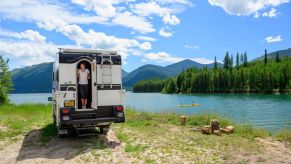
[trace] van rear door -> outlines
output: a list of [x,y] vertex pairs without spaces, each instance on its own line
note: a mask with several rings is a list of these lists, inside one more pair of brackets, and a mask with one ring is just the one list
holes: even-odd
[[97,68],[96,59],[94,59],[91,64],[91,70],[92,68],[91,75],[92,80],[91,78],[92,84],[91,82],[92,88],[92,97],[91,108],[96,109],[97,109],[98,106],[97,101],[98,97],[97,99]]

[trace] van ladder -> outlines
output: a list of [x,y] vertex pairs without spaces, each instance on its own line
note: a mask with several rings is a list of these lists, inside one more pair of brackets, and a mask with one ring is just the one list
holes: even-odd
[[[110,58],[104,58],[103,53],[102,56],[101,66],[102,72],[102,83],[101,88],[104,88],[104,84],[109,84],[104,82],[105,77],[109,77],[110,79],[110,88],[112,88],[112,66],[113,64],[112,59],[110,54],[109,57]],[[109,64],[104,64],[105,62],[109,62],[111,64],[107,65]],[[109,70],[109,73],[106,73],[105,69]]]

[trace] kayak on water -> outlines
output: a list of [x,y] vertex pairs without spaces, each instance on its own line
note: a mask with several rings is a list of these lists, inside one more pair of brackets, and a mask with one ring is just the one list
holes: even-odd
[[192,103],[194,104],[180,104],[176,106],[178,107],[194,107],[201,106],[201,104],[196,104]]

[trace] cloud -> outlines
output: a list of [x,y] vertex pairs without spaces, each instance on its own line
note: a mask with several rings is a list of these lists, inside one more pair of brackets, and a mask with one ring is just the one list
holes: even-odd
[[259,18],[260,16],[259,12],[257,12],[254,14],[254,18]]
[[136,36],[135,38],[139,40],[149,41],[154,42],[152,41],[156,41],[158,40],[152,37],[144,36]]
[[[144,58],[146,58],[142,60],[147,61],[149,60],[157,63],[175,63],[186,59],[188,58],[184,58],[176,57],[171,55],[166,52],[158,52],[156,53],[148,53],[144,54]],[[204,58],[191,58],[193,59],[189,59],[203,64],[208,64],[213,63],[213,60],[209,60]]]
[[41,35],[38,31],[28,30],[27,30],[23,32],[18,33],[16,32],[6,31],[2,29],[0,29],[0,36],[9,37],[20,39],[24,39],[29,40],[33,42],[45,42],[46,38],[46,37]]
[[272,8],[269,12],[265,12],[261,15],[263,16],[272,18],[277,16],[277,14],[278,14],[276,9],[274,8]]
[[141,33],[147,33],[156,31],[153,27],[153,25],[143,17],[138,16],[134,15],[131,13],[127,11],[123,13],[120,13],[111,21],[115,24],[124,26],[135,30],[140,32]]
[[268,43],[281,42],[282,40],[281,35],[277,35],[279,36],[270,36],[265,38],[265,41]]
[[37,1],[38,0],[15,0],[13,1],[2,1],[0,4],[0,15],[3,20],[7,19],[16,21],[21,22],[36,22],[40,27],[51,30],[56,26],[60,24],[69,24],[73,23],[80,24],[87,24],[98,23],[102,24],[107,23],[108,19],[103,17],[97,16],[92,16],[84,14],[79,14],[75,12],[69,10],[70,8],[60,3],[56,3],[52,4],[41,0]]
[[290,1],[288,0],[234,0],[236,1],[228,0],[208,0],[208,1],[212,6],[216,6],[220,7],[227,13],[231,15],[244,16],[255,14],[259,11],[266,8],[267,7],[275,7],[285,3],[287,3]]
[[163,36],[164,37],[170,37],[174,35],[170,32],[165,31],[165,28],[161,28],[159,31],[159,35]]
[[151,60],[158,63],[175,63],[180,61],[184,59],[182,59],[177,57],[174,57],[165,52],[159,52],[155,53],[148,53],[144,54],[144,57],[149,60]]
[[191,7],[192,3],[190,0],[153,0],[156,2],[160,4],[179,4],[190,5]]
[[84,7],[84,9],[89,11],[94,10],[98,15],[106,17],[112,17],[116,15],[116,9],[113,5],[111,0],[72,0],[73,3],[80,5]]
[[165,24],[176,25],[180,24],[180,19],[179,19],[174,15],[167,14],[163,17],[163,21]]
[[144,3],[141,3],[135,4],[133,8],[133,12],[139,15],[144,16],[149,16],[153,15],[164,16],[166,14],[174,12],[174,10],[169,8],[163,7],[162,7],[158,4],[155,2],[148,2]]
[[4,54],[10,58],[10,59],[17,60],[21,59],[21,62],[18,62],[19,66],[26,66],[35,64],[43,62],[46,62],[53,61],[57,50],[57,48],[54,44],[50,43],[41,43],[21,42],[20,42],[0,40],[0,52]]
[[152,49],[152,47],[151,43],[147,42],[143,42],[145,43],[140,44],[139,48],[140,46],[140,49],[144,50],[148,50]]
[[2,54],[6,57],[10,59],[9,67],[13,69],[18,68],[25,66],[29,66],[34,64],[38,64],[44,62],[50,62],[55,61],[56,53],[60,47],[67,48],[83,48],[75,45],[57,45],[53,43],[46,41],[46,37],[42,35],[37,31],[29,29],[23,32],[16,32],[0,29],[0,54]]
[[185,45],[184,48],[195,50],[196,50],[201,46],[197,45],[193,45],[195,46],[189,45]]
[[39,63],[44,62],[53,61],[55,57],[56,52],[59,47],[78,48],[88,48],[110,50],[115,50],[126,60],[127,56],[131,54],[134,55],[139,55],[151,49],[152,47],[151,43],[147,42],[140,43],[134,39],[119,38],[114,36],[105,35],[107,34],[101,32],[97,32],[91,29],[86,32],[80,27],[77,25],[64,25],[66,26],[57,27],[57,31],[60,32],[76,43],[76,45],[56,45],[50,42],[46,42],[46,38],[37,31],[29,30],[22,32],[14,32],[6,30],[0,30],[0,36],[2,36],[2,39],[0,39],[0,53],[8,55],[8,57],[13,59],[13,61],[19,61],[21,66],[25,66]]
[[129,55],[127,54],[133,50],[133,49],[137,49],[139,48],[143,50],[147,50],[151,49],[151,44],[148,42],[141,44],[136,40],[134,39],[119,38],[114,36],[109,36],[102,32],[97,32],[91,29],[90,29],[86,32],[80,27],[76,25],[68,25],[61,27],[56,31],[59,31],[72,40],[78,45],[83,46],[88,46],[95,49],[116,50],[123,54],[124,59]]
[[13,1],[4,1],[0,3],[0,13],[1,19],[6,20],[6,19],[21,22],[31,22],[36,23],[38,27],[48,30],[55,30],[58,26],[62,25],[75,24],[79,25],[84,24],[92,24],[115,25],[126,27],[143,34],[155,32],[156,30],[153,25],[152,21],[153,19],[152,15],[163,18],[163,23],[170,25],[176,25],[181,22],[175,14],[183,11],[174,6],[176,4],[180,4],[180,6],[185,6],[188,4],[188,0],[179,0],[153,1],[138,3],[134,0],[107,0],[103,1],[97,0],[70,0],[74,4],[83,7],[84,11],[80,12],[75,6],[71,6],[66,3],[61,3],[64,1],[54,0],[50,1],[40,0],[15,0]]
[[[176,9],[168,7],[163,7],[159,4],[153,1],[151,1],[151,2],[135,4],[132,10],[133,10],[133,12],[141,16],[147,16],[156,15],[160,17],[162,17],[163,22],[166,24],[173,25],[177,25],[180,23],[180,19],[175,15],[172,15],[179,12]],[[166,3],[161,3],[164,4]]]

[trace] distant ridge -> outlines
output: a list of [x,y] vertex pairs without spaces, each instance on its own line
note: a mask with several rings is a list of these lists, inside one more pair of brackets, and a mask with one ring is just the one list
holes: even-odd
[[[279,58],[287,57],[291,57],[291,48],[288,48],[288,49],[276,51],[271,53],[268,53],[267,57],[269,58],[267,59],[276,59],[277,52],[279,54]],[[261,56],[253,60],[254,61],[264,60],[264,55]]]
[[[123,85],[129,87],[133,86],[135,83],[141,80],[152,79],[164,79],[169,77],[178,75],[182,71],[192,67],[201,68],[205,67],[212,68],[214,63],[210,64],[203,64],[187,59],[186,59],[179,62],[169,65],[165,67],[154,65],[149,64],[140,67],[130,73],[124,78],[123,79]],[[218,63],[218,66],[220,66],[223,64]]]

